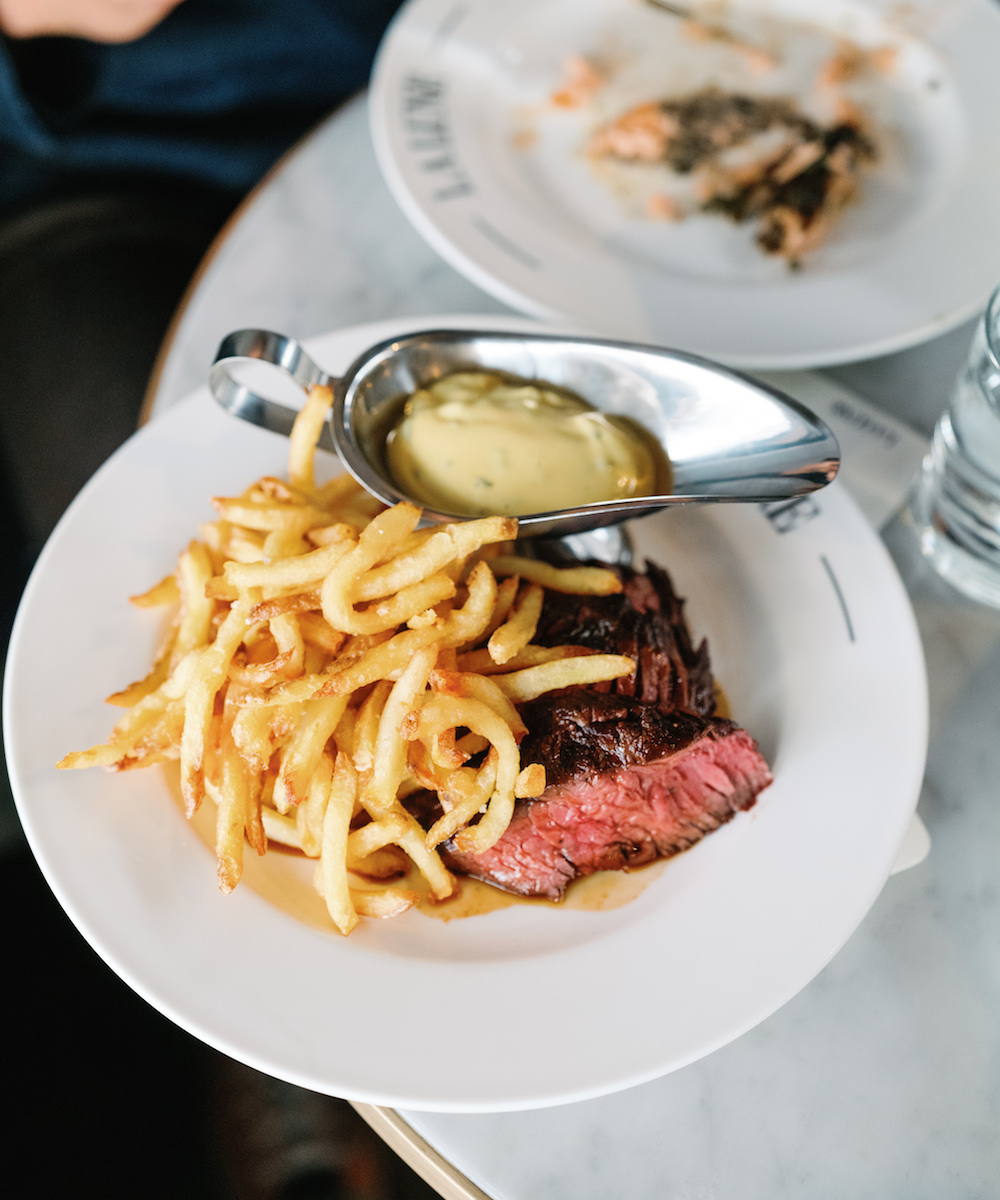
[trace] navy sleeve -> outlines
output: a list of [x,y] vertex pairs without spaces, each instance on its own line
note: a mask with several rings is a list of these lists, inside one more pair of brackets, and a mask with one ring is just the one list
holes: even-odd
[[9,205],[47,176],[64,179],[75,175],[130,172],[192,179],[235,192],[247,191],[287,147],[345,98],[366,84],[377,45],[400,0],[187,0],[147,35],[131,43],[105,46],[67,37],[0,42],[0,206]]

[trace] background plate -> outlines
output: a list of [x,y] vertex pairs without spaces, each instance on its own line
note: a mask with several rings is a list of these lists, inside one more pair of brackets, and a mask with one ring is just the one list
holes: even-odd
[[[888,875],[918,797],[926,744],[926,689],[919,640],[905,593],[883,546],[836,483],[814,499],[763,511],[736,505],[661,513],[634,526],[638,548],[671,568],[697,634],[706,634],[735,715],[759,738],[776,776],[756,807],[669,864],[633,904],[604,913],[527,907],[445,924],[413,912],[391,922],[368,922],[347,940],[329,930],[303,864],[288,855],[249,856],[246,879],[229,898],[216,889],[214,857],[197,825],[188,824],[159,768],[120,774],[55,771],[63,753],[104,739],[115,716],[99,699],[145,671],[160,631],[156,614],[131,609],[125,598],[166,574],[200,522],[213,517],[209,496],[235,493],[261,474],[283,472],[288,442],[228,417],[202,389],[137,434],[97,474],[67,513],[39,560],[17,616],[6,672],[3,713],[11,778],[27,838],[56,896],[93,947],[129,985],[175,1022],[233,1058],[312,1090],[380,1104],[456,1112],[527,1108],[600,1095],[655,1077],[711,1052],[766,1017],[813,978],[860,922]],[[334,373],[374,342],[415,326],[384,322],[313,339],[308,348]],[[466,323],[499,329],[518,324],[480,318]]]
[[[758,76],[730,47],[698,45],[682,35],[680,22],[637,0],[412,0],[399,12],[380,49],[370,95],[371,127],[380,166],[402,209],[434,248],[472,281],[516,308],[547,319],[571,319],[602,333],[674,347],[749,368],[787,369],[845,362],[899,350],[955,326],[983,307],[1000,273],[1000,245],[995,236],[995,198],[1000,191],[1000,71],[1000,10],[988,0],[858,4],[851,0],[743,0],[711,7],[712,14],[782,54],[778,71]],[[677,224],[649,221],[633,195],[627,204],[584,162],[580,148],[594,122],[650,97],[684,93],[709,83],[751,92],[804,96],[839,36],[896,52],[890,74],[872,72],[850,87],[874,122],[883,155],[863,180],[863,198],[846,212],[829,239],[796,273],[756,250],[750,228],[697,215]],[[572,53],[601,57],[617,64],[593,111],[556,109],[549,101]]]

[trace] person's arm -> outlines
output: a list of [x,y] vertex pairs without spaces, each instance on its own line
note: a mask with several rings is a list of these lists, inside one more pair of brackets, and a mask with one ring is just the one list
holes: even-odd
[[72,36],[99,42],[126,42],[141,37],[161,21],[182,0],[0,0],[0,32],[11,38],[27,38],[43,36]]

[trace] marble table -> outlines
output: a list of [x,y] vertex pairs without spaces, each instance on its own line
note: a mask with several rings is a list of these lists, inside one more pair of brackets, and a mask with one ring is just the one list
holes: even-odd
[[[637,1200],[932,1200],[1000,1196],[1000,613],[966,602],[930,573],[918,555],[904,509],[881,530],[912,598],[927,657],[931,708],[930,752],[918,810],[933,842],[925,861],[892,876],[860,928],[813,983],[764,1023],[702,1061],[648,1084],[598,1100],[522,1113],[461,1115],[356,1107],[444,1197],[502,1200],[601,1200],[615,1195]],[[268,327],[303,338],[355,323],[397,316],[510,311],[441,262],[404,219],[381,179],[369,142],[363,96],[332,116],[287,157],[235,215],[195,280],[165,347],[147,399],[147,416],[155,416],[203,383],[221,336],[239,327]],[[971,334],[968,325],[906,352],[816,375],[867,400],[888,419],[926,438],[941,407]]]

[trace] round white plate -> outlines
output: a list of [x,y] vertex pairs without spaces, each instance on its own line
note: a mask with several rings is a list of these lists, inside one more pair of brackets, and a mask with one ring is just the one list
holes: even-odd
[[[159,618],[125,600],[167,573],[201,521],[213,518],[209,497],[237,492],[260,475],[284,471],[288,442],[224,414],[203,388],[134,436],[90,482],[63,519],[38,562],[17,617],[3,696],[8,762],[26,836],[53,890],[85,937],[120,976],[161,1012],[217,1049],[266,1072],[323,1093],[412,1109],[479,1111],[535,1107],[604,1094],[668,1072],[721,1046],[766,1017],[811,980],[856,928],[889,874],[920,791],[926,740],[926,689],[920,644],[906,595],[881,543],[837,484],[812,499],[761,510],[735,505],[676,511],[634,525],[638,548],[671,569],[696,633],[708,635],[716,669],[738,719],[757,736],[776,776],[755,807],[668,865],[633,903],[605,913],[522,906],[446,924],[413,911],[393,921],[366,923],[346,940],[331,930],[310,883],[312,865],[280,853],[248,857],[246,877],[230,897],[220,894],[205,831],[187,822],[160,767],[117,774],[55,771],[63,753],[104,740],[116,716],[100,699],[145,672],[159,634]],[[405,331],[400,320],[338,332],[308,344],[319,362],[336,373],[369,344]],[[504,321],[465,318],[465,323],[504,328]]]
[[[759,76],[730,47],[696,44],[681,34],[678,20],[634,0],[410,0],[391,25],[377,59],[370,96],[371,126],[380,166],[402,209],[434,248],[472,281],[514,307],[544,319],[569,319],[605,334],[673,347],[748,368],[789,369],[845,362],[897,351],[945,331],[981,310],[1000,275],[996,198],[1000,193],[1000,9],[989,0],[858,3],[854,0],[738,0],[714,10],[716,16],[783,55],[778,70]],[[875,122],[882,160],[862,177],[862,199],[847,210],[827,241],[795,272],[756,249],[751,228],[702,214],[672,224],[642,216],[640,191],[651,184],[626,167],[630,192],[626,199],[595,174],[580,151],[590,128],[641,100],[689,91],[713,82],[728,89],[805,96],[837,36],[896,51],[891,72],[870,74],[849,86]],[[550,103],[571,54],[602,57],[616,64],[593,109],[561,110]],[[915,34],[878,13],[906,14]]]

